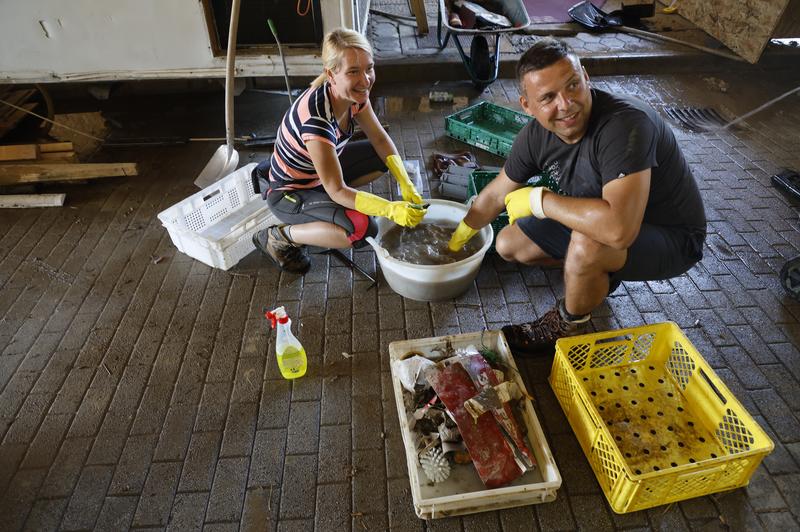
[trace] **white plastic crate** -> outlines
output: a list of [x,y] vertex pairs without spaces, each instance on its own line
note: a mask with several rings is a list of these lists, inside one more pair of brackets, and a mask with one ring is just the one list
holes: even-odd
[[256,232],[278,222],[267,205],[253,189],[251,174],[257,163],[250,163],[160,213],[157,217],[167,229],[172,240],[178,250],[210,266],[224,270],[228,270],[255,249],[251,236]]
[[[408,423],[408,413],[404,406],[402,385],[395,371],[394,364],[390,364],[392,371],[393,385],[406,456],[414,508],[417,516],[423,519],[433,519],[554,501],[562,481],[558,469],[530,400],[523,400],[521,420],[526,426],[526,439],[536,459],[537,467],[523,475],[507,486],[500,488],[486,489],[473,467],[458,466],[453,469],[449,478],[442,482],[433,484],[428,482],[419,464],[414,437]],[[526,389],[504,336],[500,331],[487,331],[483,333],[472,333],[414,340],[396,341],[389,344],[390,361],[403,359],[411,352],[435,359],[440,355],[441,348],[449,341],[454,349],[464,348],[470,345],[480,346],[481,342],[498,354],[505,364],[513,369],[508,377],[522,389]]]

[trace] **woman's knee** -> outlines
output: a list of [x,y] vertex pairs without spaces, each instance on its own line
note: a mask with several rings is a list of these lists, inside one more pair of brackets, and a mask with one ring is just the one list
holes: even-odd
[[367,244],[366,237],[376,237],[378,233],[378,228],[377,224],[373,218],[357,211],[347,209],[345,213],[350,223],[352,230],[348,230],[348,239],[354,248],[361,248]]

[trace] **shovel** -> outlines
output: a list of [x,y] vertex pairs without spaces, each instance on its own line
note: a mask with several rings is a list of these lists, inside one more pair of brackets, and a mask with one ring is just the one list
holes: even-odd
[[640,36],[653,38],[694,48],[705,52],[736,61],[745,61],[736,55],[688,42],[676,39],[659,34],[638,29],[623,25],[622,20],[618,17],[612,16],[604,12],[591,3],[589,0],[585,0],[574,5],[568,9],[568,13],[572,19],[588,29],[593,30],[604,30],[613,29],[623,32]]
[[232,0],[226,62],[225,99],[226,144],[219,147],[194,182],[199,188],[205,188],[234,171],[238,167],[239,155],[233,146],[234,138],[233,85],[235,81],[235,66],[236,46],[240,0]]

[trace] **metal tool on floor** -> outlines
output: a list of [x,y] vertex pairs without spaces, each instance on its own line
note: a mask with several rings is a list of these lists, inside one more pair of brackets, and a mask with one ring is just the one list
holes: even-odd
[[353,270],[355,270],[372,282],[367,289],[368,290],[378,285],[378,281],[367,272],[339,250],[334,248],[330,248],[318,253],[321,254],[326,254],[332,256]]
[[226,144],[219,147],[194,182],[200,188],[205,188],[237,169],[240,156],[234,147],[234,120],[233,97],[235,73],[236,41],[238,26],[240,0],[232,0],[226,59],[225,99]]
[[618,17],[612,16],[599,9],[588,0],[584,0],[569,8],[568,13],[576,22],[590,30],[613,30],[649,38],[656,39],[689,47],[715,55],[736,61],[745,61],[742,58],[733,54],[717,50],[700,45],[676,39],[660,34],[638,29],[623,25],[622,20]]

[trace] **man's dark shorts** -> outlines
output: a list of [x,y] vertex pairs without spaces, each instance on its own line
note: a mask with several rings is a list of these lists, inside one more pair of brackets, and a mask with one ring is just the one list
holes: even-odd
[[[610,275],[611,292],[623,281],[644,281],[669,279],[685,273],[702,258],[702,249],[705,238],[705,230],[680,227],[659,226],[643,223],[636,239],[628,250],[627,260],[622,269]],[[532,216],[521,219],[516,222],[525,235],[550,256],[556,259],[564,259],[569,245],[572,230],[560,223],[550,219],[538,219]]]

